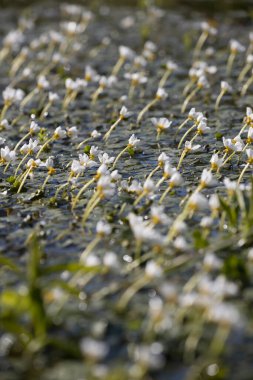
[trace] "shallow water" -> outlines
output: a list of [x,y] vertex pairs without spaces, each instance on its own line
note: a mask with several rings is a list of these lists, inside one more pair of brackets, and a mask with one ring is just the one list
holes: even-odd
[[[85,34],[79,37],[80,48],[67,54],[65,64],[61,63],[49,74],[50,86],[63,99],[65,93],[64,79],[69,76],[74,78],[83,76],[85,65],[90,64],[100,74],[109,74],[117,58],[117,48],[119,44],[128,46],[140,53],[146,40],[151,40],[159,47],[156,60],[149,62],[146,70],[150,79],[144,91],[137,91],[133,100],[127,100],[125,104],[133,113],[129,120],[122,122],[113,133],[106,146],[100,138],[93,143],[115,157],[124,147],[130,135],[134,132],[141,140],[140,148],[132,158],[126,155],[119,162],[118,169],[124,178],[132,177],[143,181],[145,177],[156,165],[158,154],[163,151],[169,155],[172,164],[176,165],[179,157],[177,147],[179,139],[174,130],[185,118],[181,113],[182,91],[188,79],[187,75],[192,59],[191,52],[199,33],[196,25],[212,10],[212,2],[193,8],[189,14],[189,6],[177,8],[173,2],[169,11],[165,10],[161,18],[157,19],[147,15],[143,10],[123,6],[117,7],[105,5],[99,8],[91,1],[91,8],[96,15]],[[93,334],[96,338],[102,338],[110,345],[110,351],[106,358],[106,364],[116,372],[109,379],[126,378],[127,368],[132,364],[131,345],[158,340],[163,343],[165,363],[162,368],[150,370],[144,379],[184,379],[198,362],[197,357],[191,362],[182,364],[182,338],[170,328],[153,338],[145,335],[145,318],[148,312],[148,302],[159,293],[160,282],[152,284],[136,295],[126,313],[122,316],[114,309],[120,293],[116,288],[109,296],[93,301],[92,295],[106,287],[119,287],[124,290],[143,271],[141,267],[127,274],[123,272],[97,275],[76,295],[71,296],[59,313],[54,309],[59,306],[49,302],[48,315],[51,319],[48,330],[49,339],[59,339],[59,343],[38,351],[32,348],[27,352],[17,339],[22,333],[15,332],[15,328],[7,324],[8,314],[3,316],[5,331],[12,331],[14,342],[12,348],[0,355],[1,379],[77,379],[91,376],[88,361],[83,364],[79,348],[79,339]],[[27,181],[26,190],[19,194],[11,192],[10,185],[6,182],[12,171],[2,173],[0,185],[1,192],[7,190],[7,194],[1,194],[0,233],[0,251],[6,257],[12,259],[21,270],[21,277],[2,266],[0,285],[2,290],[9,288],[21,293],[26,281],[24,277],[29,256],[26,244],[27,237],[36,227],[43,250],[40,284],[46,298],[53,286],[50,281],[66,282],[70,275],[65,269],[54,274],[45,272],[48,266],[78,261],[81,253],[94,236],[96,222],[101,218],[107,218],[112,224],[113,234],[95,249],[101,259],[106,251],[116,251],[123,266],[125,255],[134,255],[134,242],[124,219],[132,208],[131,202],[125,208],[123,221],[117,216],[123,201],[117,194],[97,207],[83,229],[79,220],[87,200],[92,193],[88,191],[78,205],[74,216],[69,204],[68,194],[55,205],[50,202],[58,186],[66,182],[69,172],[68,163],[79,155],[75,148],[76,142],[67,141],[54,143],[52,153],[55,157],[56,174],[48,181],[44,197],[32,198],[46,176],[46,169],[35,172],[34,181]],[[224,96],[219,112],[215,113],[212,108],[220,88],[220,80],[224,78],[229,38],[237,38],[246,45],[252,26],[252,18],[246,10],[250,2],[245,2],[240,11],[231,9],[226,14],[213,12],[211,17],[219,27],[219,35],[216,41],[210,40],[207,45],[215,43],[217,54],[207,59],[209,63],[217,65],[219,70],[216,76],[210,79],[211,89],[196,97],[191,105],[204,112],[208,118],[211,134],[202,137],[200,152],[188,156],[182,168],[185,185],[168,198],[166,204],[166,213],[174,218],[180,210],[180,202],[190,189],[194,189],[203,169],[208,166],[212,151],[222,148],[222,141],[216,139],[217,132],[224,134],[230,132],[236,135],[240,129],[246,106],[253,104],[252,88],[242,100],[237,94]],[[121,72],[116,86],[108,90],[93,107],[90,103],[90,96],[97,85],[91,84],[65,112],[58,103],[50,109],[49,117],[38,123],[50,133],[59,125],[65,128],[77,125],[79,132],[78,142],[86,138],[94,128],[104,134],[116,118],[123,103],[121,97],[128,92],[129,84]],[[245,330],[235,329],[228,342],[225,356],[219,364],[221,368],[218,379],[242,380],[250,379],[253,368],[251,353],[253,334],[250,320]],[[27,10],[35,19],[35,27],[26,33],[26,43],[43,33],[59,27],[59,21],[67,18],[60,11],[58,4],[50,2],[48,6],[37,2]],[[152,98],[163,71],[161,67],[169,57],[179,64],[179,71],[169,79],[165,87],[168,94],[166,101],[157,104],[145,117],[140,127],[136,123],[136,115]],[[191,275],[198,272],[203,253],[191,246],[189,255],[193,261],[174,272],[169,270],[165,280],[182,288]],[[232,254],[241,254],[242,250],[230,237],[216,232],[210,242],[209,250],[216,250],[216,246],[225,242],[225,248],[217,250],[224,258]],[[4,36],[9,30],[16,27],[20,9],[6,5],[0,12],[0,37]],[[5,131],[1,134],[13,147],[23,134],[19,129],[38,105],[35,99],[26,109],[23,118],[11,132]],[[150,121],[150,117],[166,117],[173,122],[170,133],[162,135],[158,145],[156,141],[156,132]],[[252,288],[248,285],[233,302],[248,315],[252,302]],[[9,83],[8,71],[11,61],[10,56],[0,68],[0,88],[1,92]],[[243,57],[237,57],[230,83],[236,86],[236,78],[243,64]],[[238,177],[242,168],[234,164],[232,168],[225,168],[222,173],[232,179]],[[35,53],[29,63],[36,74],[45,66]],[[34,87],[36,80],[32,77],[18,84],[26,93]],[[122,28],[119,21],[132,14],[136,23],[129,29]],[[29,325],[29,317],[20,311],[19,325]],[[111,43],[105,48],[100,48],[100,40],[106,36],[110,37]],[[20,113],[14,106],[8,114],[9,119],[13,119]],[[197,226],[201,216],[197,216],[191,223],[190,235]],[[160,261],[164,265],[170,261],[170,251]],[[223,191],[221,180],[217,190]],[[88,179],[96,172],[91,170]],[[125,72],[131,67],[125,64]],[[154,178],[159,180],[160,171]],[[146,245],[143,250],[152,249]],[[203,339],[203,347],[208,343]],[[43,152],[42,159],[48,155]],[[202,378],[211,378],[205,374]],[[160,192],[166,188],[165,183]]]

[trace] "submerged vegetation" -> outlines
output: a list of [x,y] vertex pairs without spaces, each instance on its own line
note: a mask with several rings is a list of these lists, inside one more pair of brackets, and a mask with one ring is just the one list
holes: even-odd
[[0,127],[1,219],[0,269],[1,273],[0,314],[0,347],[1,379],[11,380],[22,379],[167,379],[250,379],[253,369],[250,349],[253,339],[252,319],[253,227],[253,112],[252,108],[253,72],[253,32],[245,21],[251,16],[231,13],[226,21],[218,15],[209,21],[201,21],[195,12],[189,17],[180,9],[169,12],[153,6],[144,6],[137,10],[99,6],[91,10],[80,5],[50,4],[48,10],[36,4],[19,15],[13,10],[3,9],[0,16],[3,26],[0,54],[1,96]]

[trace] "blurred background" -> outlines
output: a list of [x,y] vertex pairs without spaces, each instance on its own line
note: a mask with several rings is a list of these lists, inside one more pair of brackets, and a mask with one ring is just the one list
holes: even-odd
[[253,11],[253,0],[83,0],[69,1],[55,0],[51,1],[45,0],[0,0],[0,7],[21,6],[26,6],[33,3],[50,3],[54,2],[63,3],[63,2],[87,5],[91,6],[104,5],[110,4],[116,6],[131,6],[136,7],[147,6],[148,4],[162,7],[167,8],[175,8],[181,6],[197,9],[195,10],[213,12],[231,10],[242,10]]

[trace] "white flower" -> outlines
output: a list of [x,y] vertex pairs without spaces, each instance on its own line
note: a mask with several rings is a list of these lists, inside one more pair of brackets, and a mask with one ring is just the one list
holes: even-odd
[[220,210],[220,203],[219,198],[217,194],[212,194],[210,197],[209,201],[209,205],[211,210],[212,211],[216,212]]
[[253,64],[253,54],[248,54],[246,58],[246,63],[251,64]]
[[119,47],[119,53],[120,57],[124,59],[125,60],[132,60],[134,58],[135,54],[133,50],[128,47],[122,45],[120,46]]
[[135,56],[133,63],[135,67],[144,67],[148,64],[147,63],[146,59],[142,56]]
[[130,186],[127,187],[127,191],[130,193],[137,193],[137,194],[141,193],[143,189],[141,183],[136,180],[133,180],[133,181]]
[[114,180],[114,182],[119,180],[123,177],[119,174],[118,170],[113,170],[111,173],[111,178],[113,182]]
[[40,127],[39,126],[36,122],[32,121],[31,121],[30,125],[29,130],[31,134],[34,134],[40,131]]
[[10,104],[8,105],[14,104],[18,104],[21,102],[25,95],[24,91],[20,89],[15,89],[11,87],[7,87],[2,93],[5,104]]
[[137,138],[136,139],[135,134],[132,134],[128,141],[128,146],[132,148],[136,147],[139,143],[140,141],[141,140]]
[[234,194],[239,187],[238,188],[238,183],[236,181],[232,181],[228,178],[225,178],[224,181],[223,181],[226,188],[229,194]]
[[245,48],[241,43],[234,39],[231,39],[230,42],[230,49],[233,54],[238,54],[236,53],[244,52],[245,50]]
[[251,107],[247,107],[246,110],[245,122],[248,124],[251,124],[253,121],[253,112]]
[[183,236],[179,236],[174,240],[173,245],[177,250],[182,251],[187,251],[189,249],[189,245]]
[[11,128],[11,126],[8,121],[7,119],[4,119],[0,121],[0,129],[7,130]]
[[85,81],[89,82],[94,81],[96,81],[98,78],[97,72],[90,66],[88,64],[85,69],[85,73],[84,77]]
[[79,160],[80,164],[83,168],[84,170],[87,166],[87,168],[90,168],[98,165],[95,161],[91,160],[89,156],[88,155],[84,153],[85,154],[79,154]]
[[102,237],[110,235],[112,230],[110,224],[109,224],[106,222],[102,220],[101,220],[97,222],[96,229],[97,234]]
[[250,149],[246,149],[247,159],[248,163],[253,164],[253,150],[249,148]]
[[185,148],[184,148],[187,152],[192,151],[198,150],[201,146],[202,145],[193,145],[192,142],[188,141],[186,141],[185,144]]
[[111,157],[107,154],[109,153],[100,153],[99,155],[98,153],[98,158],[101,164],[104,164],[109,165],[113,163],[115,158],[116,157]]
[[155,261],[151,260],[146,264],[145,271],[145,275],[149,278],[151,279],[158,278],[162,277],[163,272],[162,269]]
[[204,268],[208,270],[217,270],[221,268],[222,264],[222,260],[221,260],[213,253],[207,253],[204,258],[203,263]]
[[151,193],[153,192],[155,188],[155,184],[154,184],[153,180],[148,178],[148,180],[147,178],[143,185],[143,189],[145,192],[146,193]]
[[82,166],[78,160],[73,160],[71,166],[71,173],[73,173],[75,175],[80,174],[84,171],[84,167]]
[[171,126],[172,122],[173,121],[170,121],[166,118],[151,118],[151,120],[152,124],[156,127],[159,132],[163,131],[167,129]]
[[131,80],[132,84],[135,86],[137,86],[141,84],[145,84],[146,83],[148,79],[141,73],[127,73],[123,76],[127,79]]
[[3,163],[7,163],[15,161],[16,157],[16,154],[14,150],[12,152],[8,146],[5,146],[5,148],[1,148],[1,162]]
[[19,30],[12,30],[4,37],[3,41],[3,45],[6,47],[8,47],[14,50],[18,50],[20,46],[24,41],[25,38],[23,32],[22,32]]
[[210,228],[213,224],[213,218],[208,216],[206,216],[202,218],[200,222],[200,226],[203,228]]
[[188,119],[191,120],[197,120],[197,119],[201,113],[200,112],[196,112],[196,109],[195,108],[191,108],[188,114]]
[[112,76],[107,77],[103,76],[101,76],[99,81],[99,85],[101,88],[110,87],[111,87],[116,83],[117,79],[116,77],[112,75]]
[[99,148],[96,146],[91,146],[89,154],[90,156],[90,158],[94,159],[96,157],[100,154]]
[[201,176],[200,184],[202,188],[207,187],[208,187],[212,186],[216,184],[216,181],[211,171],[205,168],[202,173]]
[[169,223],[170,222],[170,218],[164,213],[164,209],[163,206],[153,206],[152,205],[150,215],[151,213],[151,219],[154,224],[156,224],[160,223],[165,225]]
[[85,30],[85,26],[80,23],[81,24],[77,24],[77,23],[73,21],[68,21],[70,22],[63,22],[62,21],[61,26],[64,32],[70,36],[74,36],[75,35],[80,34]]
[[157,46],[154,42],[150,41],[146,41],[144,45],[144,49],[153,52],[157,51]]
[[229,151],[233,151],[238,152],[242,151],[243,147],[244,147],[244,143],[243,142],[239,137],[235,137],[234,139],[227,139],[223,137],[223,144],[226,150]]
[[163,167],[167,162],[168,164],[170,159],[169,156],[166,155],[166,153],[162,152],[158,157],[158,165],[161,167]]
[[36,140],[29,139],[29,143],[28,144],[24,144],[20,149],[20,151],[22,154],[26,154],[28,153],[30,154],[35,153],[39,150],[40,146],[38,145],[38,141]]
[[91,132],[91,137],[95,139],[96,138],[100,137],[101,135],[100,131],[99,133],[96,129]]
[[209,88],[209,84],[206,77],[203,75],[201,76],[200,76],[197,82],[197,87],[202,88]]
[[179,234],[185,233],[187,230],[187,226],[185,222],[184,221],[176,220],[174,224],[173,223],[173,228],[176,233]]
[[146,226],[141,216],[136,216],[135,214],[131,213],[128,216],[130,226],[133,233],[137,241],[145,241],[161,245],[161,243],[162,245],[164,240],[163,238],[159,233],[154,230],[152,226]]
[[217,30],[217,29],[211,26],[208,22],[204,21],[202,22],[201,23],[201,27],[202,31],[208,34],[212,35],[216,35],[218,31]]
[[81,256],[80,260],[85,266],[90,267],[94,267],[99,266],[101,265],[101,261],[97,255],[93,254],[89,254],[88,257],[84,258]]
[[192,194],[188,202],[188,207],[189,209],[194,211],[199,210],[204,210],[209,208],[209,204],[206,198],[199,192],[195,192],[197,193]]
[[76,139],[78,135],[78,130],[76,126],[74,126],[72,127],[67,129],[67,136],[71,138]]
[[169,181],[170,187],[174,187],[181,186],[183,183],[183,179],[181,175],[178,171],[175,171],[172,175]]
[[253,141],[253,128],[249,128],[247,136],[247,143],[252,143]]
[[171,72],[173,72],[177,70],[178,69],[178,65],[172,61],[170,60],[166,62],[166,69]]
[[47,79],[46,80],[45,76],[41,75],[40,77],[39,75],[37,82],[37,87],[40,89],[44,89],[42,90],[48,89],[50,84],[49,83]]
[[56,128],[54,132],[54,139],[58,139],[63,138],[66,136],[66,131],[59,126],[59,127]]
[[237,309],[233,306],[229,304],[225,303],[220,303],[212,305],[211,303],[209,310],[208,315],[208,316],[211,321],[227,326],[236,325],[241,325],[241,318],[239,313]]
[[76,91],[81,91],[87,87],[87,81],[83,79],[77,78],[75,82],[76,84],[75,92]]
[[109,350],[109,348],[107,344],[103,341],[99,341],[92,338],[83,338],[80,343],[80,348],[81,352],[84,356],[96,361],[102,360],[107,354]]
[[157,92],[156,93],[156,99],[160,100],[164,100],[166,99],[168,95],[166,91],[162,88],[158,88]]
[[125,119],[129,117],[130,116],[130,112],[128,112],[128,109],[124,106],[122,106],[122,107],[119,114],[120,114],[120,118],[123,119]]
[[65,86],[68,91],[75,91],[77,89],[77,85],[75,81],[70,78],[67,78],[65,81]]
[[211,169],[213,170],[217,170],[221,167],[223,163],[223,159],[219,157],[217,153],[214,153],[212,156],[210,161],[211,165]]
[[197,132],[201,135],[202,135],[210,130],[210,129],[211,128],[207,127],[207,124],[205,120],[204,119],[206,118],[202,118],[202,119],[197,125]]
[[0,138],[0,145],[3,145],[5,142],[7,140],[1,137]]
[[34,159],[31,158],[26,164],[26,167],[29,169],[33,168],[32,169],[39,167],[45,166],[45,164],[39,159],[34,160]]
[[45,162],[45,166],[48,170],[52,171],[53,167],[54,169],[54,163],[53,158],[51,155]]
[[105,175],[101,176],[97,183],[97,188],[100,193],[102,198],[105,197],[111,197],[114,195],[115,191],[115,184],[111,182],[111,179],[109,175]]
[[173,174],[177,172],[176,168],[172,167],[169,162],[166,162],[164,166],[163,177],[166,179],[170,178]]
[[109,175],[109,171],[106,164],[102,163],[104,164],[101,164],[97,170],[97,174],[99,178],[100,177],[106,175],[108,176]]
[[221,81],[221,90],[225,92],[229,92],[231,93],[233,89],[232,88],[228,83],[229,82],[223,81]]
[[106,252],[103,257],[103,264],[107,267],[111,269],[119,269],[120,266],[117,254],[113,252]]
[[58,101],[59,99],[59,97],[57,93],[49,92],[48,97],[50,103],[54,103]]

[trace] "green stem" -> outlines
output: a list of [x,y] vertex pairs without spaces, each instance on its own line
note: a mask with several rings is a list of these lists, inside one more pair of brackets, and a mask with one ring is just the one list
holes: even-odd
[[99,243],[101,240],[101,238],[98,234],[87,246],[85,250],[82,253],[80,257],[80,262],[82,262],[84,263],[86,259],[89,255]]
[[171,190],[171,186],[168,186],[168,187],[164,192],[161,197],[158,203],[161,204],[162,203],[164,199],[170,191]]
[[196,124],[193,124],[185,133],[182,137],[178,145],[178,149],[180,149],[182,145],[182,144],[187,136],[196,126]]
[[187,150],[184,149],[182,152],[179,162],[177,168],[177,170],[179,170],[184,159],[187,154]]
[[133,205],[136,206],[143,198],[146,194],[145,190],[144,192],[143,190],[142,193],[138,196]]
[[163,88],[166,83],[166,82],[169,77],[171,73],[171,71],[170,70],[166,70],[163,75],[159,83],[158,88]]
[[186,119],[181,123],[177,129],[179,131],[183,128],[186,123],[191,119],[188,118]]
[[147,104],[142,110],[139,114],[137,118],[137,124],[139,124],[145,113],[154,105],[159,101],[157,100],[159,99],[155,98]]
[[31,135],[31,134],[30,130],[24,137],[23,135],[23,138],[18,142],[14,148],[14,150],[15,152],[18,148],[23,142],[25,140]]
[[83,193],[91,184],[95,182],[95,178],[94,176],[91,180],[84,184],[84,185],[79,191],[73,201],[72,210],[75,208],[78,201],[80,197]]
[[41,188],[41,192],[42,190],[43,192],[48,181],[51,176],[52,175],[48,174],[44,181],[44,182]]
[[218,110],[220,102],[222,98],[226,92],[226,90],[222,90],[216,100],[215,106],[215,110]]
[[228,59],[227,66],[227,75],[230,75],[232,70],[232,68],[236,55],[237,54],[235,54],[232,52],[231,52]]
[[250,165],[249,161],[245,166],[240,175],[237,182],[239,184],[241,181],[243,177],[243,176]]
[[243,68],[240,73],[238,77],[238,81],[241,82],[242,82],[244,78],[250,69],[251,69],[252,65],[253,64],[247,63]]
[[195,87],[192,91],[186,98],[183,104],[181,109],[181,113],[184,113],[188,105],[188,104],[190,101],[196,94],[200,89],[200,87],[196,86],[198,87]]
[[241,96],[244,96],[246,93],[249,87],[252,83],[253,81],[253,74],[246,82],[243,86],[241,92]]
[[147,180],[151,178],[160,168],[160,166],[158,166],[154,168],[149,175],[148,174]]
[[17,193],[20,193],[23,187],[28,176],[32,170],[34,168],[30,167],[26,172],[26,173],[23,177],[22,181],[18,189]]
[[120,116],[115,122],[106,133],[103,138],[104,141],[107,141],[110,135],[122,119]]
[[119,72],[125,61],[125,59],[126,58],[120,57],[119,58],[112,70],[112,71],[111,75],[113,76],[117,76],[118,72]]
[[149,280],[146,276],[142,276],[128,288],[122,296],[117,306],[118,308],[118,309],[123,311],[127,306],[133,296],[142,288],[149,282]]
[[117,162],[122,155],[128,150],[128,146],[126,146],[118,155],[114,161],[113,165],[112,166],[112,171],[116,165]]
[[1,122],[4,118],[8,109],[9,109],[10,105],[11,104],[5,104],[1,112],[0,118]]
[[41,147],[36,156],[36,159],[39,158],[40,155],[47,145],[54,140],[54,136],[53,136],[47,140]]
[[208,36],[208,33],[204,31],[203,31],[200,36],[194,49],[194,54],[193,52],[194,57],[198,56],[199,55],[202,48]]
[[29,156],[30,152],[29,150],[22,159],[16,169],[14,174],[15,178],[20,168],[28,156]]
[[101,198],[99,194],[98,195],[97,199],[95,199],[93,203],[88,207],[90,208],[87,208],[83,216],[82,221],[83,226],[84,226],[88,218],[91,213],[101,200]]

